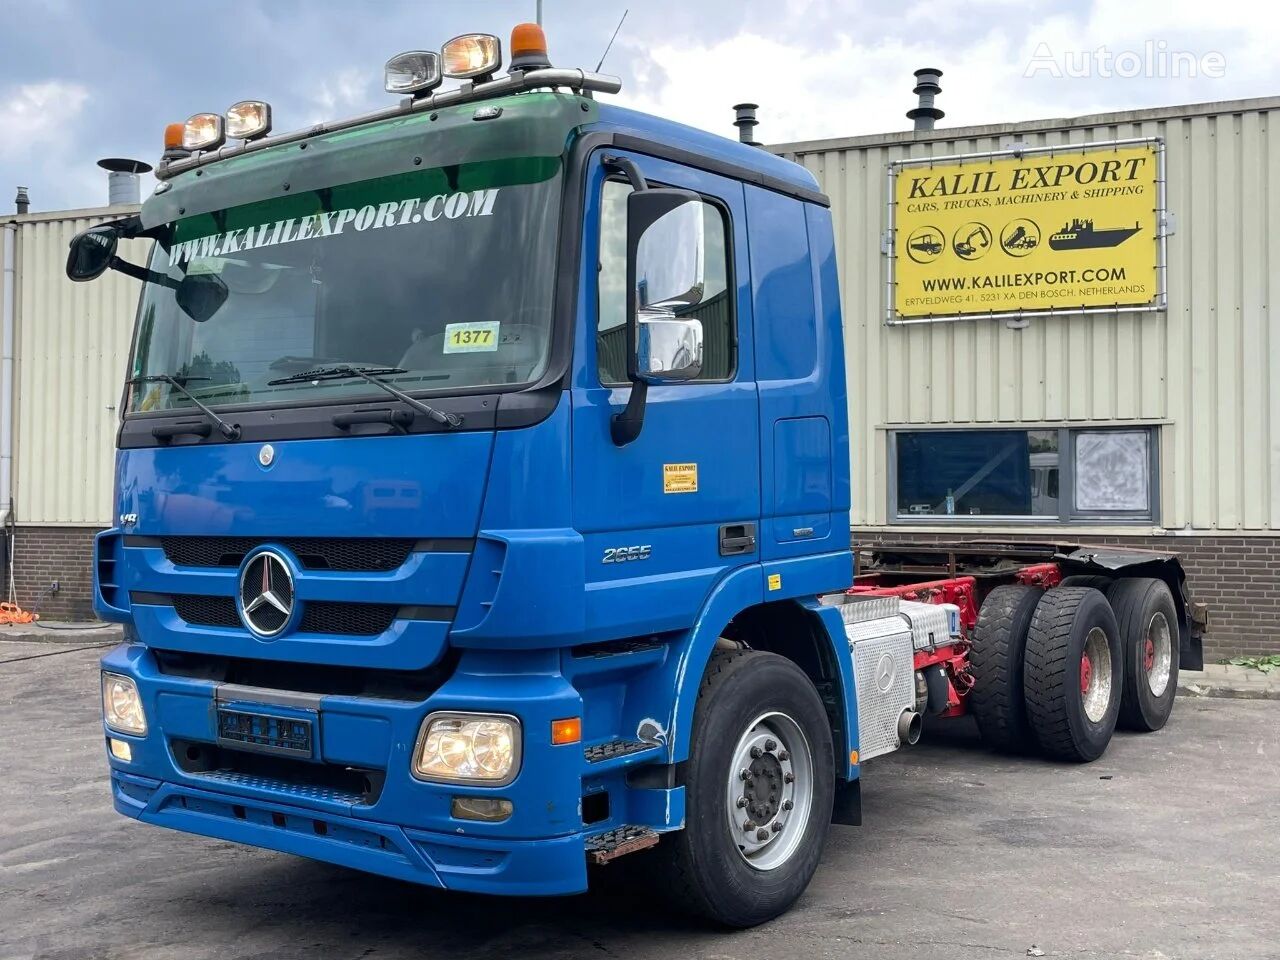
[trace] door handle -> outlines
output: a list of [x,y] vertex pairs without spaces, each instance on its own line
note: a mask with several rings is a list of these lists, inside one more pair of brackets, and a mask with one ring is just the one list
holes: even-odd
[[719,551],[721,556],[739,555],[754,552],[756,545],[756,525],[752,523],[733,523],[719,526]]

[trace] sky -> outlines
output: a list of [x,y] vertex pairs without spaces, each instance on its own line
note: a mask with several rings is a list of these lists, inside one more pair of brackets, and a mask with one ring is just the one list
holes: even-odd
[[[928,66],[943,70],[940,127],[1072,116],[1105,111],[1280,94],[1280,69],[1272,49],[1280,14],[1271,4],[1199,0],[964,0],[543,0],[552,63],[593,69],[624,11],[630,10],[602,70],[624,80],[617,102],[734,137],[732,105],[745,100],[760,103],[758,140],[777,143],[909,129],[904,112],[914,105],[912,70]],[[33,210],[70,209],[106,203],[106,173],[95,166],[102,156],[158,161],[165,124],[252,97],[272,102],[277,133],[394,103],[381,87],[385,59],[405,49],[432,48],[462,32],[491,32],[507,37],[513,23],[534,18],[535,0],[57,0],[0,0],[0,214],[12,212],[17,185],[28,186]]]

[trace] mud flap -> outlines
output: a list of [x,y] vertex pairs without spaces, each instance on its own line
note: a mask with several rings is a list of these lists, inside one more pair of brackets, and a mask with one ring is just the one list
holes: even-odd
[[862,826],[861,783],[860,778],[838,783],[835,791],[831,822],[839,825]]

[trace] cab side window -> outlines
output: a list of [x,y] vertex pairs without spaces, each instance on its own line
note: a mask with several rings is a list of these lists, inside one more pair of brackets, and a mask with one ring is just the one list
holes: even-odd
[[[626,295],[626,237],[627,199],[632,187],[624,181],[607,180],[602,193],[598,274],[598,316],[597,353],[599,377],[603,385],[623,385],[627,383],[625,315]],[[726,238],[728,226],[726,213],[714,204],[703,200],[705,290],[701,303],[680,313],[699,319],[703,327],[703,367],[697,381],[724,381],[732,378],[735,367],[734,305],[729,283],[730,274]]]

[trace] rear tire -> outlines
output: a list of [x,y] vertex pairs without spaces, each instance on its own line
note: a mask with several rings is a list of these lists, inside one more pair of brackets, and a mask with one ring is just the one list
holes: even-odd
[[[686,828],[664,838],[658,852],[666,858],[667,876],[678,905],[726,926],[745,928],[770,920],[787,910],[804,891],[818,866],[831,816],[834,791],[834,762],[830,723],[815,686],[797,665],[778,655],[755,651],[717,651],[709,663],[699,692],[686,771]],[[743,781],[739,767],[752,772],[752,781]],[[753,763],[752,744],[762,751]],[[744,831],[747,821],[757,825]]]
[[1097,575],[1074,575],[1063,578],[1058,587],[1082,587],[1096,589],[1106,594],[1111,586],[1116,582],[1113,578]]
[[1105,596],[1094,588],[1060,587],[1048,591],[1040,601],[1033,616],[1027,639],[1024,680],[1024,697],[1030,725],[1043,752],[1047,757],[1088,763],[1104,753],[1116,725],[1123,685],[1124,661],[1116,619]]
[[1040,589],[1020,584],[1010,584],[993,589],[983,603],[977,624],[973,632],[970,665],[976,682],[969,696],[969,704],[984,742],[993,749],[1007,753],[1023,753],[1034,747],[1036,741],[1027,719],[1023,693],[1024,675],[1024,655],[1028,631],[1035,609],[1044,593]]
[[1118,623],[1125,664],[1124,684],[1118,723],[1122,728],[1146,732],[1158,731],[1165,725],[1173,709],[1179,669],[1179,642],[1177,614],[1172,595],[1167,585],[1159,579],[1127,578],[1116,581],[1108,596]]

